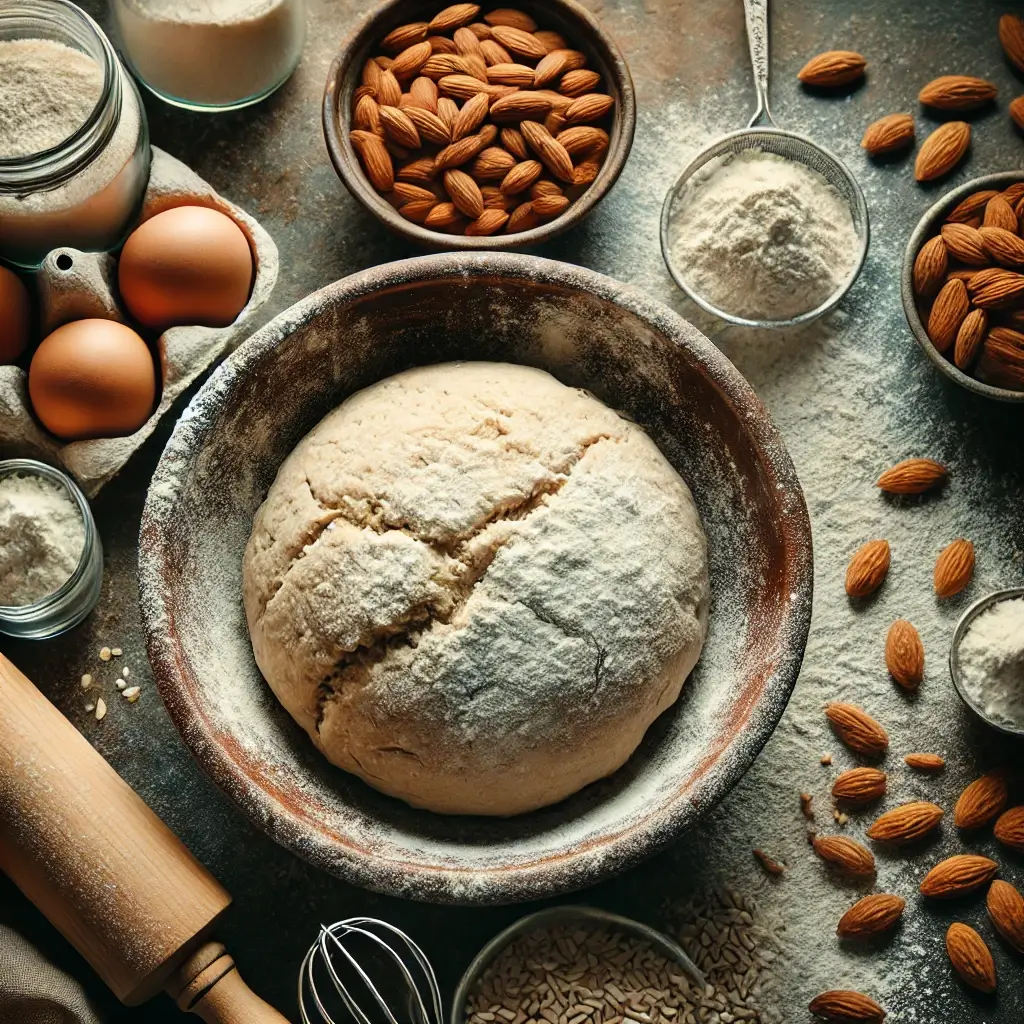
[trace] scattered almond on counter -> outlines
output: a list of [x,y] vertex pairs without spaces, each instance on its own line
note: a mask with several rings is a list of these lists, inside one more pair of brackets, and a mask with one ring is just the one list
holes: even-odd
[[953,922],[947,931],[946,940],[947,953],[954,968],[963,981],[973,988],[984,993],[993,993],[997,986],[995,966],[991,953],[980,935],[972,928],[960,922]]
[[[910,495],[920,494],[942,485],[947,479],[948,471],[944,465],[935,460],[926,458],[909,458],[898,463],[882,473],[876,482],[876,486],[881,490],[891,494]],[[938,241],[944,253],[945,248],[940,237]]]
[[918,841],[937,828],[944,814],[942,808],[929,802],[917,801],[893,808],[883,814],[871,825],[866,834],[873,840],[894,844],[904,844]]
[[835,50],[822,53],[809,60],[798,73],[798,78],[803,84],[819,88],[834,88],[851,84],[858,81],[865,75],[866,61],[862,55],[854,51]]
[[851,704],[840,702],[833,702],[826,706],[825,713],[839,738],[852,750],[867,757],[877,757],[885,752],[889,744],[889,738],[884,728],[873,718],[860,708]]
[[864,897],[847,910],[838,923],[837,933],[840,938],[862,940],[874,937],[893,928],[900,920],[905,908],[905,901],[900,897],[889,894],[872,894]]
[[934,589],[938,597],[945,599],[956,595],[967,587],[973,577],[975,562],[974,545],[968,540],[961,538],[952,542],[939,554],[934,570]]
[[970,125],[961,121],[951,121],[941,125],[926,138],[919,151],[915,163],[915,179],[919,182],[927,182],[943,176],[953,169],[965,156],[970,145],[971,135]]
[[901,618],[892,623],[888,632],[885,647],[885,661],[889,673],[896,683],[905,689],[916,690],[922,681],[924,676],[925,656],[924,648],[918,630],[908,621]]
[[1008,60],[1020,71],[1024,72],[1024,19],[1014,14],[1003,14],[1000,19],[998,29],[999,39]]
[[971,830],[983,827],[997,818],[1006,807],[1009,797],[1009,792],[1006,774],[1000,770],[984,775],[967,786],[958,799],[954,809],[954,822],[957,827],[964,830]]
[[845,588],[848,596],[859,598],[867,597],[879,588],[884,581],[889,570],[891,557],[889,543],[885,540],[873,540],[862,545],[852,556],[848,566],[845,581]]
[[856,841],[845,836],[811,836],[812,847],[821,859],[845,874],[856,876],[872,876],[875,872],[875,860],[871,851]]
[[1011,808],[1003,812],[996,821],[994,828],[994,836],[1002,844],[1020,853],[1024,853],[1024,805],[1019,805]]
[[932,80],[921,89],[918,98],[923,105],[943,111],[970,111],[981,107],[995,99],[997,92],[996,86],[985,79],[962,75],[945,75]]
[[850,990],[834,990],[822,993],[811,1001],[808,1008],[811,1014],[833,1024],[881,1024],[886,1015],[884,1009],[872,999],[858,992]]
[[898,113],[885,116],[868,125],[861,140],[861,145],[871,157],[888,155],[910,147],[915,141],[915,130],[913,117],[909,114]]
[[982,887],[994,878],[998,870],[998,864],[986,857],[970,854],[953,855],[942,861],[930,870],[919,886],[922,895],[938,899],[949,899],[968,894]]
[[1024,954],[1024,896],[1010,883],[997,879],[992,882],[986,897],[986,906],[993,925],[1004,940],[1018,952]]
[[941,756],[931,753],[912,753],[905,756],[904,760],[907,765],[915,770],[927,772],[939,772],[945,769],[945,761]]
[[887,774],[875,768],[861,766],[849,770],[839,775],[833,784],[831,793],[836,800],[852,806],[861,806],[874,802],[886,794]]

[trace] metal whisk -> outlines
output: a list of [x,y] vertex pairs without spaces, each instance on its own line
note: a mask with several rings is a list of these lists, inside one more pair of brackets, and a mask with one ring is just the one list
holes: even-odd
[[[402,931],[387,923],[373,918],[355,917],[326,926],[321,925],[320,935],[305,956],[299,974],[298,999],[303,1024],[342,1024],[329,1007],[337,1011],[338,1003],[360,1024],[442,1024],[441,997],[435,973],[421,948]],[[406,991],[407,1000],[397,1016],[380,988],[384,983],[385,970],[390,976],[390,981]],[[370,970],[379,972],[375,983]]]

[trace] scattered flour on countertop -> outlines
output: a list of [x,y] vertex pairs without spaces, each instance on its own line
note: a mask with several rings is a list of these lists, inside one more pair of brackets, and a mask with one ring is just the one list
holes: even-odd
[[103,71],[93,58],[83,52],[53,40],[28,38],[0,40],[0,158],[19,158],[51,149],[69,137],[85,123],[100,97],[103,86]]
[[15,473],[0,479],[0,606],[24,606],[35,602],[57,590],[75,572],[84,544],[84,525],[78,507],[63,488],[50,480],[34,475]]
[[835,293],[855,265],[859,242],[847,202],[820,174],[801,163],[771,153],[749,150],[710,163],[687,186],[671,222],[673,259],[695,292],[725,312],[754,319],[786,319],[814,309]]
[[1024,597],[997,603],[975,619],[961,641],[958,656],[962,684],[969,698],[993,720],[1009,728],[1024,729]]

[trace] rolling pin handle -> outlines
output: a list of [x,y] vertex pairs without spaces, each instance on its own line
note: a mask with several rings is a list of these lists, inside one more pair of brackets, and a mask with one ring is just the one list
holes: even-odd
[[239,974],[232,958],[221,943],[207,942],[196,951],[178,970],[167,986],[167,990],[182,1011],[197,1015],[207,1024],[288,1024],[287,1020],[250,990]]

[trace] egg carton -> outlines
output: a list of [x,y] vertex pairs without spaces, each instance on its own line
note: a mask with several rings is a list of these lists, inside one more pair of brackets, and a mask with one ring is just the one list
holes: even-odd
[[[185,205],[203,205],[217,210],[232,218],[247,237],[254,260],[254,284],[247,304],[230,327],[175,326],[162,333],[157,342],[162,384],[159,403],[145,424],[134,433],[123,437],[64,442],[45,431],[34,417],[29,399],[26,372],[18,366],[0,366],[0,452],[5,456],[29,456],[60,465],[72,475],[89,498],[95,496],[121,469],[179,397],[208,368],[235,348],[248,334],[256,311],[268,300],[279,272],[278,250],[268,233],[243,210],[219,196],[208,184],[183,163],[154,146],[151,173],[143,203],[139,224],[166,210]],[[34,280],[42,337],[67,322],[85,318],[102,318],[132,325],[118,300],[116,258],[113,254],[91,253],[59,247],[48,254]]]

